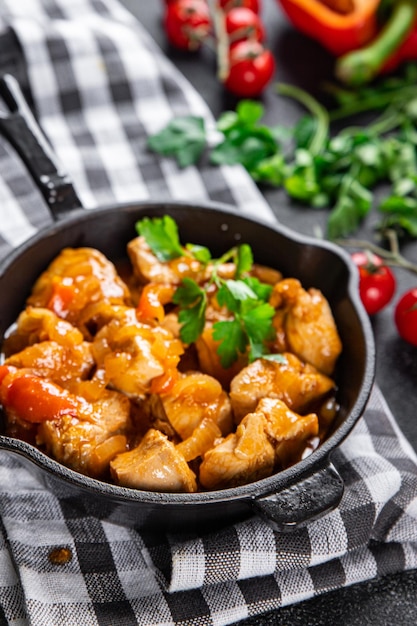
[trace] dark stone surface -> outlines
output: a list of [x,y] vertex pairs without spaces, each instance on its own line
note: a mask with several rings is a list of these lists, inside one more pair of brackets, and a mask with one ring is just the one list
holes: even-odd
[[[352,586],[288,607],[242,622],[240,626],[307,626],[333,626],[338,623],[347,626],[386,626],[394,624],[409,626],[417,625],[417,571],[411,571]],[[412,445],[417,451],[417,349],[403,342],[397,335],[393,321],[393,309],[400,294],[407,289],[417,285],[417,277],[403,270],[397,270],[398,288],[392,304],[373,320],[377,351],[377,369],[376,378],[399,425]],[[274,52],[277,62],[276,81],[297,84],[320,98],[323,81],[332,79],[333,59],[316,44],[297,33],[285,21],[275,0],[263,0],[263,17],[267,32],[267,45]],[[202,95],[216,118],[221,111],[235,107],[236,99],[225,93],[216,78],[216,64],[213,52],[208,49],[194,55],[172,50],[166,42],[161,23],[163,1],[122,0],[124,5],[141,21],[166,54]],[[290,205],[283,192],[279,190],[262,189],[280,222],[304,233],[312,235],[325,226],[326,212],[296,208]],[[273,124],[290,124],[299,118],[300,111],[294,104],[277,97],[273,81],[261,98],[266,108],[265,122]],[[359,238],[373,239],[373,225],[371,217],[358,233]],[[403,251],[410,260],[417,264],[417,241],[405,246]]]
[[[333,626],[338,623],[347,626],[415,626],[417,622],[417,571],[412,571],[389,576],[336,591],[241,622],[238,626]],[[417,350],[398,338],[393,322],[393,308],[400,293],[417,284],[417,277],[403,271],[397,271],[398,289],[392,305],[377,316],[373,323],[377,347],[377,380],[402,430],[417,451],[417,390]],[[277,61],[276,81],[298,84],[319,96],[322,82],[331,78],[333,62],[329,56],[313,42],[309,41],[291,29],[284,20],[275,0],[263,0],[263,15],[268,37],[268,46],[275,54]],[[161,24],[163,0],[120,0],[123,4],[137,16],[166,54],[204,97],[216,117],[223,110],[235,107],[236,99],[224,93],[216,78],[216,65],[213,53],[209,50],[193,55],[172,50],[166,43]],[[326,212],[292,207],[281,190],[263,189],[264,193],[279,221],[301,232],[311,235],[324,228]],[[300,113],[293,103],[277,98],[273,82],[261,97],[266,109],[266,122],[273,124],[292,124]],[[0,41],[1,56],[0,63],[2,73],[9,71],[17,77],[30,102],[25,72],[15,38],[9,34]],[[404,248],[405,255],[417,264],[417,241]],[[372,219],[357,234],[363,238],[372,238]]]

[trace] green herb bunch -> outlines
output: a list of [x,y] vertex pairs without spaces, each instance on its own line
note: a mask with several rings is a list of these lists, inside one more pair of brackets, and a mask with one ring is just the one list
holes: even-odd
[[[271,285],[263,283],[249,273],[253,264],[253,256],[251,248],[248,244],[242,244],[231,249],[217,259],[213,259],[208,248],[193,244],[183,246],[180,242],[177,224],[172,217],[166,215],[160,218],[145,218],[136,223],[137,233],[143,237],[159,261],[166,262],[182,256],[192,257],[200,262],[203,267],[210,265],[210,278],[206,283],[200,284],[192,278],[185,277],[174,293],[173,303],[179,307],[180,338],[187,345],[194,343],[200,336],[204,330],[209,299],[208,293],[215,284],[218,304],[227,309],[230,319],[214,322],[213,327],[213,338],[219,342],[218,352],[222,366],[227,369],[237,360],[240,354],[247,354],[250,362],[262,356],[279,359],[279,355],[268,355],[267,340],[273,338],[274,330],[272,322],[275,311],[268,301],[272,290]],[[219,266],[229,262],[235,263],[235,275],[233,279],[224,279],[219,276],[218,271]]]
[[[293,85],[279,84],[277,88],[278,95],[292,98],[307,110],[292,128],[278,126],[272,127],[261,123],[265,108],[259,101],[240,100],[235,111],[224,112],[216,122],[221,139],[209,152],[212,165],[241,163],[257,183],[282,187],[292,201],[314,208],[329,208],[326,237],[334,240],[346,237],[354,232],[374,206],[381,214],[377,228],[383,236],[387,230],[395,230],[399,236],[406,235],[417,238],[417,65],[409,64],[401,76],[387,77],[361,88],[351,89],[333,85],[327,88],[337,106],[329,110],[303,90]],[[181,167],[196,163],[208,146],[208,135],[202,117],[176,118],[157,134],[149,138],[149,148],[159,153],[176,157]],[[366,112],[368,122],[356,125],[346,125],[346,120]],[[376,200],[376,187],[386,189],[381,200]]]

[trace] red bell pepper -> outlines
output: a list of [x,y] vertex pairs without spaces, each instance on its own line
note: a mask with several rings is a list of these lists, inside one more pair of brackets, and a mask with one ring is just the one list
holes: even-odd
[[380,0],[278,0],[291,23],[301,32],[320,42],[326,49],[335,55],[339,56],[363,46],[375,36],[378,26],[377,11]]
[[10,410],[22,420],[32,423],[40,423],[44,421],[58,419],[64,415],[71,415],[76,416],[78,407],[76,397],[51,381],[43,379],[19,369],[5,365],[0,365],[0,400],[6,410]]
[[417,0],[395,0],[390,15],[374,39],[368,44],[357,50],[352,51],[342,56],[337,60],[335,71],[337,77],[343,82],[350,85],[360,85],[370,82],[382,72],[394,69],[403,61],[417,58]]

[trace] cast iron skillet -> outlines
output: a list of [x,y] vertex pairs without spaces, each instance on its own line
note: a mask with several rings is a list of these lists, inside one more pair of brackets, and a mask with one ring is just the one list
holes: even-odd
[[370,393],[374,376],[374,344],[370,323],[357,295],[357,276],[347,254],[330,243],[306,238],[279,225],[272,226],[257,220],[244,217],[231,207],[211,204],[161,203],[144,202],[106,207],[88,211],[83,209],[67,176],[61,173],[54,157],[26,104],[15,80],[7,75],[0,83],[0,92],[10,111],[0,116],[0,128],[19,152],[39,185],[56,222],[19,247],[0,267],[0,331],[2,335],[16,319],[36,278],[63,247],[91,246],[97,248],[115,262],[125,257],[125,244],[135,236],[135,222],[145,216],[172,215],[177,222],[182,241],[207,245],[217,256],[240,241],[251,243],[256,261],[280,269],[286,276],[299,278],[306,288],[313,286],[321,289],[330,302],[343,343],[343,350],[336,371],[340,409],[331,434],[313,454],[295,465],[268,478],[240,487],[196,494],[157,493],[126,488],[89,478],[63,466],[29,444],[0,434],[0,449],[19,455],[44,482],[59,495],[69,497],[85,510],[100,517],[106,517],[116,522],[154,529],[211,529],[259,514],[278,530],[288,530],[321,516],[338,505],[343,493],[343,481],[331,461],[332,453],[346,437],[362,414]]

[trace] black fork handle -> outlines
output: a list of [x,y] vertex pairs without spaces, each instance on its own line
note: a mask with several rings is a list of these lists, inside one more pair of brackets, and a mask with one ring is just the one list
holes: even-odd
[[46,202],[54,219],[82,206],[68,174],[63,171],[56,156],[27,103],[16,79],[9,73],[0,78],[0,96],[9,110],[5,112],[0,106],[0,133],[9,141],[25,164]]

